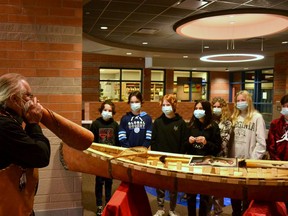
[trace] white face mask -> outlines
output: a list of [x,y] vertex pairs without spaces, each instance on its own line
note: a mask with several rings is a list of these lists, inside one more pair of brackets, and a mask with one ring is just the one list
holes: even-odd
[[288,107],[282,107],[282,110],[279,112],[283,115],[286,116],[288,116]]
[[101,115],[104,120],[108,120],[108,119],[112,118],[112,112],[106,111],[103,110],[101,114]]
[[242,111],[246,110],[248,106],[248,103],[245,101],[240,101],[239,103],[238,101],[236,105],[237,109],[238,109]]
[[222,113],[222,109],[218,107],[214,107],[213,109],[213,113],[217,116],[220,116]]
[[162,106],[162,112],[166,115],[168,115],[173,112],[172,106]]
[[198,119],[203,118],[205,115],[205,110],[194,110],[194,116]]
[[130,106],[132,111],[139,111],[141,108],[141,103],[131,103]]

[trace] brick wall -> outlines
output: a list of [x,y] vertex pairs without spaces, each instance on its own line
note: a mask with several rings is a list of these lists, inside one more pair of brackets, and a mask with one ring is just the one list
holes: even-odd
[[210,82],[211,84],[210,89],[211,89],[210,93],[210,97],[211,99],[215,97],[221,97],[225,100],[228,101],[229,99],[229,73],[225,72],[215,72],[211,71],[210,74]]
[[[33,92],[44,106],[79,124],[81,123],[82,81],[82,0],[43,0],[39,1],[31,0],[23,0],[11,1],[5,0],[0,2],[0,74],[7,73],[19,73],[27,77]],[[57,209],[73,209],[69,212],[81,212],[81,175],[65,171],[59,161],[58,151],[60,140],[51,132],[47,129],[43,129],[50,141],[52,153],[50,165],[44,169],[40,169],[40,182],[38,191],[35,201],[35,209],[38,215],[53,212],[57,215]]]
[[274,70],[274,84],[273,111],[273,119],[278,118],[280,117],[280,113],[279,110],[281,109],[281,105],[279,101],[280,101],[282,97],[286,94],[288,94],[288,52],[282,52],[284,53],[279,53],[275,55]]
[[279,53],[275,55],[274,70],[274,95],[273,102],[280,101],[281,97],[286,94],[288,93],[288,52],[283,52],[285,53]]
[[[99,84],[100,77],[99,68],[127,68],[131,68],[144,69],[145,65],[145,58],[134,57],[118,56],[108,55],[89,53],[83,53],[83,64],[82,87],[82,93],[83,99],[82,97],[83,102],[88,101],[99,101],[100,94],[99,89],[100,91],[100,82]],[[150,99],[150,93],[149,96]]]

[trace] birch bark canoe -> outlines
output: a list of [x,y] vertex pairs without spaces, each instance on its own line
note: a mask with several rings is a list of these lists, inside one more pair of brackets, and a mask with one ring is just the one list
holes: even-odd
[[189,165],[191,155],[174,154],[162,152],[150,151],[143,147],[132,149],[117,147],[101,144],[93,143],[87,150],[81,151],[74,149],[63,143],[60,148],[60,159],[65,169],[73,171],[117,179],[126,182],[174,191],[190,193],[198,193],[232,198],[246,200],[279,201],[288,201],[288,161],[256,160],[245,160],[245,167],[236,167],[204,166],[200,165],[194,166]]

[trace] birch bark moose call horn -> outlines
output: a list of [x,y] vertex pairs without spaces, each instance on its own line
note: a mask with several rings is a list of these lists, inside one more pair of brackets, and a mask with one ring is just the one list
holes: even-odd
[[43,113],[42,117],[41,122],[44,125],[49,129],[58,137],[65,143],[71,147],[76,149],[79,150],[84,150],[88,148],[92,143],[94,140],[94,136],[92,132],[81,126],[71,121],[52,111],[46,108],[43,108]]

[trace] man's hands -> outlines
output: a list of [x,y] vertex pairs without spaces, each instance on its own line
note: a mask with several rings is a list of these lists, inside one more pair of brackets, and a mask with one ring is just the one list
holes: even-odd
[[25,103],[24,108],[24,118],[25,122],[30,123],[39,123],[42,117],[43,112],[43,108],[41,104],[39,102],[35,96],[33,99]]

